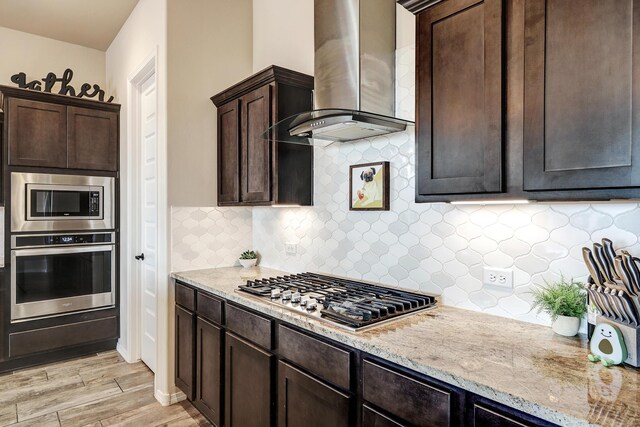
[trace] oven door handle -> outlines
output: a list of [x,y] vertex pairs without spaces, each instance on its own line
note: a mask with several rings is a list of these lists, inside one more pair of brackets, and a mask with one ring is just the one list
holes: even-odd
[[53,247],[29,249],[16,249],[12,250],[12,257],[25,256],[53,255],[95,252],[113,252],[116,245],[89,245],[87,246]]

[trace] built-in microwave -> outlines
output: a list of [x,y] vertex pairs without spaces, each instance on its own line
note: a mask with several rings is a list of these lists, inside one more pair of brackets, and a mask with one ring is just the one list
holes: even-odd
[[114,177],[108,177],[12,172],[11,177],[11,228],[12,232],[113,229],[114,207],[112,202],[114,198]]

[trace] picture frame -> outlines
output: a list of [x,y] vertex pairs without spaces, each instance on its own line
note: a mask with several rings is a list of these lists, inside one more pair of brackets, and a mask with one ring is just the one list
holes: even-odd
[[386,211],[390,210],[390,203],[389,199],[390,187],[390,162],[386,161],[350,165],[349,174],[349,211]]

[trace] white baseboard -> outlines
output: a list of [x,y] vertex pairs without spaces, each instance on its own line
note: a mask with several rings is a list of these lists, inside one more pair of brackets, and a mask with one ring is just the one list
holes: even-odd
[[117,343],[116,349],[128,363],[133,363],[139,361],[135,359],[132,359],[129,353],[123,345],[120,339]]
[[165,393],[161,391],[156,389],[154,395],[156,399],[163,406],[168,406],[177,403],[181,401],[186,400],[186,395],[182,391],[178,390],[174,393]]

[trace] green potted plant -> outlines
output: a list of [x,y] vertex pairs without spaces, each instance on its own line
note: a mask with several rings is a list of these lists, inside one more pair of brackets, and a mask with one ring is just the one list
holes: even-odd
[[549,314],[553,320],[552,329],[557,334],[570,337],[575,336],[578,332],[580,324],[580,320],[587,311],[586,296],[583,283],[575,281],[571,278],[568,282],[562,275],[560,280],[550,284],[545,281],[545,286],[538,287],[532,291],[534,298],[532,308],[537,308],[539,312],[543,311]]
[[248,251],[245,251],[240,255],[239,260],[240,264],[245,268],[247,268],[255,266],[257,262],[257,255],[255,251],[251,250],[246,250]]

